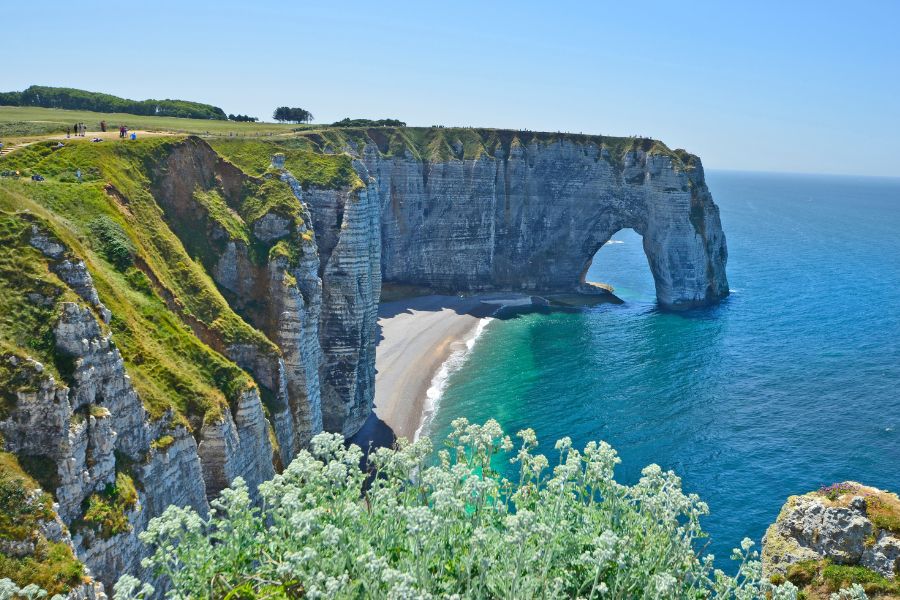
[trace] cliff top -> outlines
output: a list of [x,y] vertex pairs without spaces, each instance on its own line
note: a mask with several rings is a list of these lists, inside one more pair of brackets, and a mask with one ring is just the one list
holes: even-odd
[[65,134],[66,128],[79,121],[85,122],[90,130],[98,129],[100,120],[105,120],[112,131],[120,124],[126,124],[132,129],[217,137],[227,140],[243,139],[291,142],[294,148],[307,150],[314,153],[341,153],[350,141],[358,148],[373,140],[383,155],[401,155],[408,149],[415,158],[428,160],[473,159],[483,154],[494,156],[499,152],[508,152],[510,147],[535,143],[548,144],[560,141],[594,145],[607,150],[612,161],[619,164],[627,152],[639,150],[653,154],[670,156],[678,167],[689,169],[697,164],[697,157],[681,149],[671,149],[661,141],[649,138],[503,129],[435,126],[429,127],[347,127],[332,125],[307,125],[264,123],[246,123],[215,120],[149,116],[29,107],[0,106],[0,140],[8,143],[51,135]]

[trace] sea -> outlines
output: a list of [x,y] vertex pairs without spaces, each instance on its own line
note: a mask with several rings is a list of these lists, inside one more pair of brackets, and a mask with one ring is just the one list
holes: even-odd
[[701,522],[709,535],[707,549],[725,569],[732,550],[747,536],[758,543],[788,497],[847,479],[900,492],[900,179],[707,171],[707,183],[720,209],[729,252],[727,273],[732,293],[717,306],[680,313],[663,311],[656,305],[653,281],[638,233],[622,229],[597,253],[586,279],[613,285],[623,304],[564,311],[505,310],[483,324],[465,356],[454,356],[431,391],[437,409],[422,431],[440,445],[458,416],[480,423],[494,417],[509,434],[530,426],[537,432],[541,451],[553,458],[555,439],[570,435],[577,447],[593,440],[607,440],[620,454],[617,481],[635,483],[643,467],[653,462],[680,475],[685,490],[699,495],[711,509]]

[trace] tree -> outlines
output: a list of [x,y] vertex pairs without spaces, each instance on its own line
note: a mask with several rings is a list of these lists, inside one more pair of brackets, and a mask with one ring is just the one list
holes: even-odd
[[290,107],[285,106],[276,108],[273,114],[273,118],[277,121],[284,122],[293,122],[297,123],[304,122],[308,123],[314,118],[311,112],[298,107]]
[[282,122],[290,120],[290,108],[285,106],[276,108],[273,114],[273,119],[277,121]]

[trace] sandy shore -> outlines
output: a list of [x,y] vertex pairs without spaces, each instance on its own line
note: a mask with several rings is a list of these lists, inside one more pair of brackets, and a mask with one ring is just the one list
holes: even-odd
[[412,439],[421,423],[426,405],[427,392],[435,375],[454,351],[465,349],[467,340],[471,339],[481,319],[491,315],[503,304],[530,302],[527,296],[512,297],[508,294],[502,297],[486,295],[469,297],[445,296],[424,296],[383,303],[379,308],[379,324],[381,335],[376,354],[375,413],[397,436]]

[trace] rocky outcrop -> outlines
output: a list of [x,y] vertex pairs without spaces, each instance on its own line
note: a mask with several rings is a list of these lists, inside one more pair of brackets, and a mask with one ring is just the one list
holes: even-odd
[[360,429],[371,411],[374,388],[377,309],[381,285],[380,259],[381,247],[378,192],[364,165],[356,163],[362,180],[370,184],[360,189],[327,190],[311,189],[303,192],[297,184],[291,185],[298,197],[310,208],[318,247],[319,269],[323,284],[323,295],[320,330],[320,341],[324,359],[321,395],[322,422],[325,430],[339,432],[349,437]]
[[272,462],[273,451],[268,436],[268,423],[264,415],[257,388],[253,388],[242,393],[237,405],[234,418],[227,412],[221,419],[205,425],[202,429],[198,450],[203,470],[207,497],[214,498],[238,476],[243,477],[251,490],[255,490],[259,484],[273,477],[275,473]]
[[439,161],[417,159],[411,152],[386,158],[366,148],[365,159],[371,173],[375,174],[381,205],[382,248],[381,259],[384,281],[421,285],[446,291],[475,290],[573,291],[579,287],[596,251],[620,229],[631,228],[641,234],[661,305],[680,309],[713,302],[729,294],[725,269],[727,252],[718,211],[706,186],[701,162],[695,157],[681,161],[668,154],[655,154],[639,149],[627,152],[620,163],[608,150],[587,138],[582,142],[562,138],[551,142],[512,143],[470,159],[455,157]]
[[897,579],[900,573],[900,502],[896,495],[853,482],[847,482],[800,496],[791,496],[782,509],[775,523],[769,527],[763,539],[762,555],[764,572],[768,575],[788,575],[791,565],[827,560],[840,565],[858,565],[890,580]]
[[[192,240],[194,254],[202,257],[209,272],[229,302],[278,347],[280,355],[268,348],[246,344],[228,344],[207,330],[200,332],[211,345],[251,373],[261,387],[279,448],[277,460],[284,465],[322,428],[320,382],[320,369],[323,362],[319,334],[322,288],[317,250],[301,199],[295,214],[286,214],[278,205],[261,214],[248,214],[244,206],[254,200],[246,190],[250,186],[263,186],[267,179],[250,177],[220,157],[202,140],[189,138],[174,148],[154,174],[153,193],[173,230],[186,240]],[[198,191],[219,196],[231,214],[232,223],[225,223],[212,207],[197,200]]]

